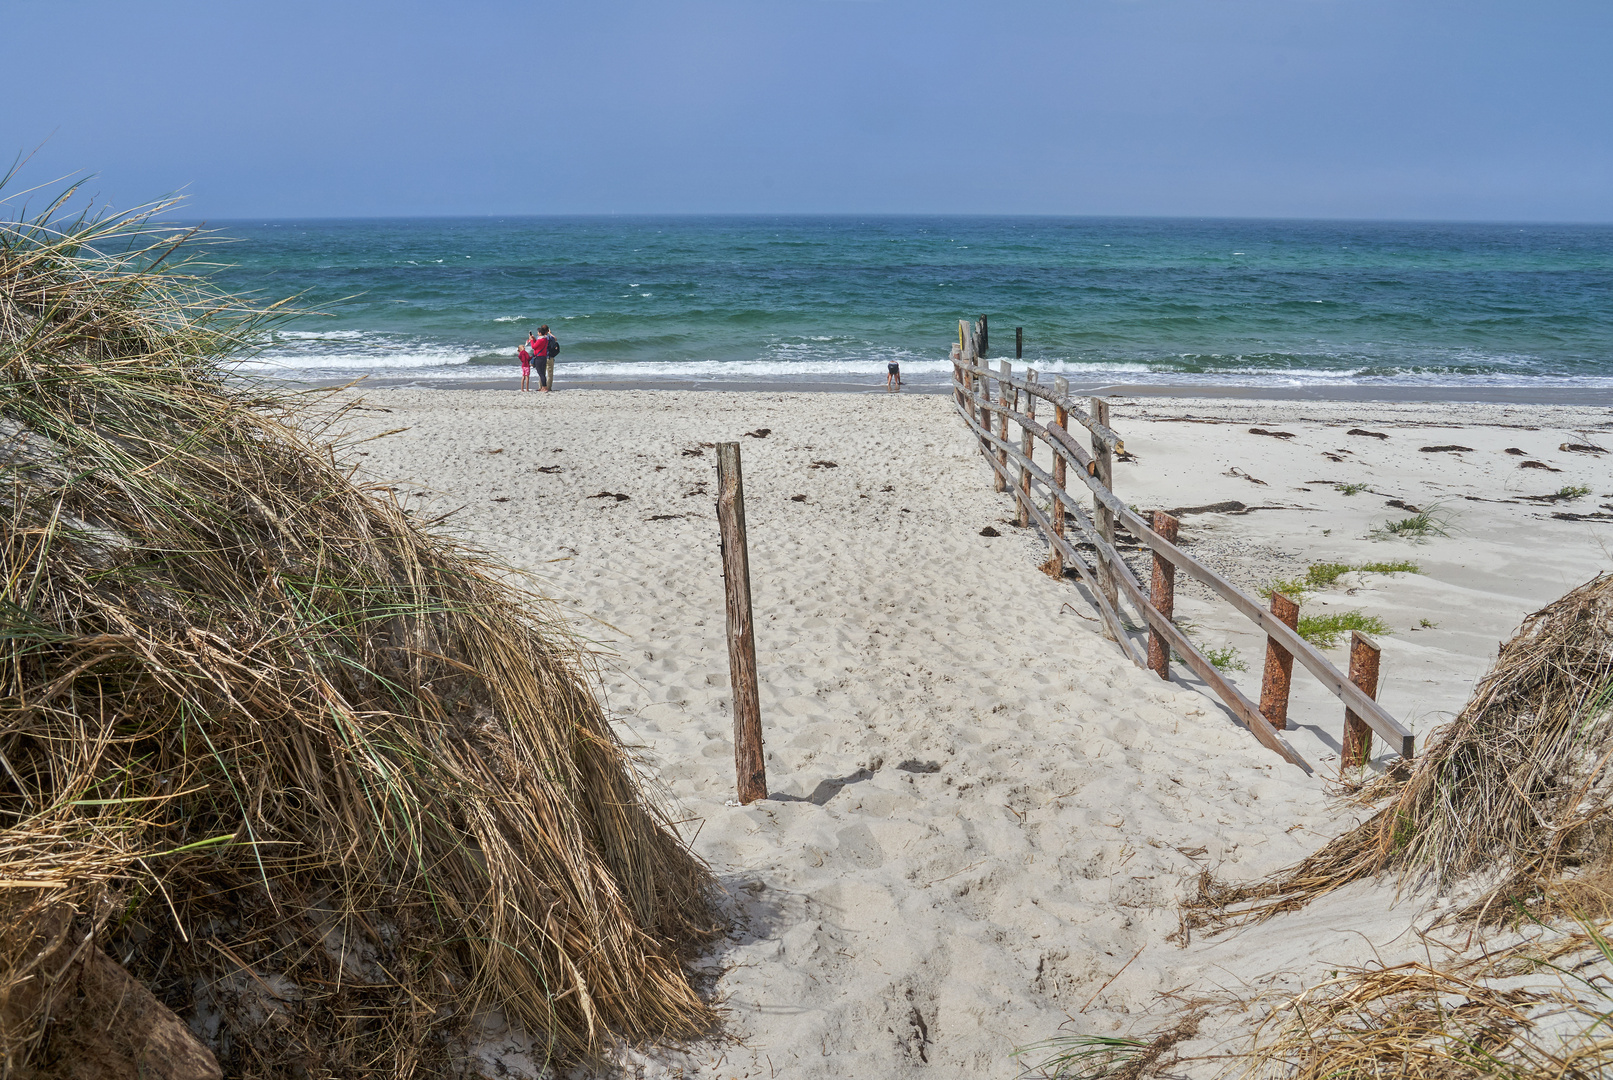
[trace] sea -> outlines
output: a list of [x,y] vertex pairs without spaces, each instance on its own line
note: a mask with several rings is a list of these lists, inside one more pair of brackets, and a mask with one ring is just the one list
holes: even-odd
[[1613,388],[1613,226],[1326,221],[924,216],[599,216],[212,222],[208,254],[217,286],[267,302],[293,297],[299,315],[273,325],[239,365],[243,372],[295,381],[375,380],[455,387],[515,379],[517,345],[545,322],[559,338],[558,384],[883,386],[887,362],[897,361],[909,386],[944,385],[959,320],[989,316],[991,357],[1014,357],[1085,386]]

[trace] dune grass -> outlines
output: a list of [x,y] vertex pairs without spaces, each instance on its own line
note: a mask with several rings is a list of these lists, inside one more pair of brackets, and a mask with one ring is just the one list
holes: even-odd
[[1331,587],[1345,574],[1353,572],[1390,574],[1399,573],[1421,574],[1420,564],[1407,560],[1354,563],[1319,562],[1311,565],[1302,577],[1279,579],[1259,591],[1268,598],[1275,591],[1294,599],[1299,599],[1303,594]]
[[[181,1016],[215,1015],[210,1041],[228,1075],[440,1075],[467,1020],[491,1007],[544,1042],[555,1062],[596,1058],[616,1040],[680,1037],[708,1030],[715,1017],[684,976],[678,957],[713,931],[712,880],[647,794],[590,690],[588,662],[547,607],[486,556],[416,524],[388,491],[360,487],[286,399],[227,383],[220,362],[248,345],[267,312],[211,291],[183,265],[186,233],[157,226],[150,214],[65,217],[69,194],[38,214],[0,225],[0,620],[0,915],[14,932],[0,943],[0,998],[26,982],[27,928],[65,909]],[[0,1032],[0,1057],[23,1064],[48,1045],[49,994]]]
[[1032,1059],[1023,1075],[1041,1080],[1101,1080],[1112,1077],[1133,1064],[1149,1049],[1149,1041],[1110,1036],[1073,1034],[1056,1037],[1015,1050],[1013,1057],[1021,1059]]
[[1249,886],[1223,886],[1207,881],[1200,899],[1189,906],[1191,923],[1260,917],[1296,908],[1335,888],[1389,871],[1432,879],[1443,888],[1475,870],[1504,871],[1503,878],[1470,906],[1470,918],[1513,919],[1525,913],[1562,910],[1565,890],[1574,896],[1571,908],[1600,916],[1592,901],[1613,915],[1613,889],[1593,882],[1613,882],[1613,845],[1605,823],[1610,802],[1607,772],[1613,757],[1613,575],[1602,575],[1530,616],[1501,653],[1461,713],[1435,735],[1407,772],[1392,773],[1365,790],[1362,797],[1383,804],[1369,819],[1269,881]]
[[1248,665],[1237,648],[1230,646],[1215,648],[1209,648],[1202,650],[1205,657],[1218,671],[1227,672],[1232,671],[1243,672],[1248,670]]
[[[1613,943],[1608,936],[1613,910],[1613,836],[1607,824],[1613,793],[1613,575],[1601,575],[1531,615],[1501,652],[1460,715],[1434,735],[1418,760],[1369,782],[1358,797],[1379,807],[1368,819],[1272,878],[1246,885],[1225,884],[1203,874],[1199,896],[1183,906],[1184,928],[1224,928],[1289,912],[1351,883],[1394,872],[1407,887],[1423,881],[1444,890],[1479,873],[1478,888],[1444,920],[1473,928],[1466,955],[1342,970],[1273,1008],[1227,1073],[1261,1080],[1399,1076],[1430,1080],[1491,1077],[1585,1079],[1613,1074]],[[1498,923],[1528,929],[1522,940],[1499,948],[1483,938],[1484,928]]]
[[1239,1074],[1257,1080],[1324,1080],[1341,1077],[1395,1076],[1415,1080],[1586,1078],[1604,1076],[1613,1065],[1613,995],[1607,979],[1613,972],[1613,944],[1595,920],[1581,918],[1574,929],[1547,927],[1533,939],[1473,956],[1344,969],[1276,1007],[1260,1026],[1252,1052],[1240,1064]]
[[1401,539],[1417,543],[1425,543],[1432,537],[1450,537],[1451,513],[1440,504],[1435,504],[1406,518],[1386,521],[1383,525],[1369,531],[1368,538],[1376,540]]
[[1319,648],[1332,648],[1340,643],[1340,638],[1351,631],[1359,631],[1366,634],[1384,635],[1391,634],[1392,630],[1380,617],[1368,615],[1360,611],[1350,611],[1311,615],[1300,615],[1295,632]]

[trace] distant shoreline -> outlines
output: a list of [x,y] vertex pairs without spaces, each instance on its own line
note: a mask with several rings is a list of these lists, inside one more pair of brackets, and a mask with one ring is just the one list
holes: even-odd
[[[1513,405],[1613,406],[1613,387],[1433,386],[1342,385],[1306,387],[1265,387],[1194,384],[1145,384],[1115,383],[1092,385],[1072,384],[1072,391],[1084,396],[1135,398],[1413,403],[1481,403]],[[557,373],[558,393],[569,389],[797,393],[887,394],[882,374],[866,382],[828,379],[754,380],[585,379],[567,380],[563,367]],[[513,375],[497,379],[446,379],[382,377],[366,379],[357,385],[367,390],[400,389],[515,391],[518,378]],[[902,394],[948,394],[948,384],[927,381],[906,383]],[[281,386],[310,389],[346,385],[346,380],[297,381],[265,380]]]

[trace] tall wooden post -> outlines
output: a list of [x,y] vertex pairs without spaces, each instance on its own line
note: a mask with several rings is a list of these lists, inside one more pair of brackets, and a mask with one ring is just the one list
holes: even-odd
[[973,419],[974,415],[973,403],[966,396],[967,377],[963,368],[961,346],[954,345],[951,349],[949,358],[953,366],[953,387],[955,403]]
[[[1284,730],[1286,726],[1293,662],[1293,655],[1274,639],[1268,637],[1262,684],[1260,711],[1275,730]],[[1299,604],[1281,593],[1272,592],[1270,608],[1275,616],[1291,628],[1297,627]]]
[[[1031,474],[1028,467],[1021,466],[1019,480],[1021,499],[1016,519],[1021,526],[1029,526],[1031,519],[1028,507],[1031,497]],[[1021,452],[1028,461],[1033,460],[1035,440],[1029,427],[1022,427],[1021,444]],[[1024,393],[1023,411],[1028,418],[1034,419],[1037,397],[1028,391]],[[1028,383],[1036,384],[1038,373],[1033,369],[1026,369],[1025,378]]]
[[[1106,442],[1095,433],[1091,437],[1092,455],[1096,479],[1110,491],[1114,491],[1112,454]],[[1107,560],[1100,554],[1095,563],[1099,587],[1112,609],[1119,610],[1118,589],[1114,573]],[[1115,541],[1115,520],[1112,512],[1094,496],[1094,520],[1100,537],[1112,548]],[[1109,420],[1109,402],[1094,396],[1090,401],[1092,419],[1107,427]],[[1113,632],[1105,623],[1104,635],[1113,639]]]
[[1016,343],[1015,348],[1015,355],[1016,359],[1022,359],[1023,353],[1023,327],[1015,327],[1015,334]]
[[[972,377],[977,387],[977,395],[980,411],[979,420],[982,427],[986,432],[992,431],[995,423],[992,407],[992,381],[986,374],[987,369],[976,356],[971,362]],[[982,436],[980,441],[982,452],[990,457],[994,452],[989,440]],[[995,490],[1002,490],[1002,486],[994,481]]]
[[986,315],[982,314],[978,321],[978,343],[979,353],[982,358],[989,356],[988,339],[988,320]]
[[[1169,621],[1174,617],[1174,585],[1175,565],[1157,553],[1153,556],[1153,570],[1149,604]],[[1148,649],[1148,666],[1162,678],[1168,680],[1170,651],[1168,641],[1160,631],[1150,626]],[[1163,510],[1153,512],[1150,524],[1155,532],[1168,542],[1175,543],[1178,535],[1179,521]]]
[[[1349,675],[1351,680],[1366,696],[1375,700],[1379,682],[1381,651],[1378,645],[1359,631],[1352,631],[1352,638]],[[1341,759],[1341,771],[1362,767],[1370,761],[1373,732],[1370,726],[1353,711],[1347,708],[1345,715],[1346,722]]]
[[734,710],[734,742],[739,802],[746,804],[768,796],[765,768],[748,567],[748,554],[739,443],[728,442],[717,445],[718,489],[717,504],[726,599],[727,631]]
[[[966,320],[959,319],[959,346],[966,375],[966,382],[970,397],[970,414],[988,431],[992,428],[991,412],[989,406],[991,399],[989,381],[979,377],[980,366],[975,327]],[[981,448],[983,453],[990,453],[990,444],[982,437]]]
[[[1053,456],[1052,471],[1055,490],[1051,517],[1054,534],[1061,538],[1065,536],[1066,522],[1066,507],[1057,494],[1066,490],[1066,462],[1063,455],[1055,452]],[[1053,381],[1056,396],[1054,425],[1068,432],[1068,411],[1066,405],[1069,387],[1067,379],[1057,375]],[[1064,571],[1063,554],[1056,546],[1048,564],[1053,576],[1062,577]]]
[[[998,437],[1005,444],[1008,436],[1008,411],[1017,405],[1017,395],[1010,397],[1010,388],[1005,381],[998,384],[999,421]],[[1006,491],[1008,486],[1006,478],[1007,466],[1007,449],[998,449],[998,457],[1001,470],[998,474],[994,490],[999,492]],[[1000,363],[1000,373],[1005,379],[1012,374],[1012,364],[1005,360]]]

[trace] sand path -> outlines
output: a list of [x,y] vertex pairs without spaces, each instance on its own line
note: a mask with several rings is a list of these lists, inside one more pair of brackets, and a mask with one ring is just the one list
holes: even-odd
[[[446,525],[525,569],[604,650],[603,691],[618,728],[680,805],[696,845],[726,887],[735,927],[701,962],[729,1010],[731,1042],[630,1058],[628,1076],[1016,1076],[1011,1051],[1060,1029],[1102,1034],[1135,1030],[1161,991],[1250,986],[1278,967],[1297,979],[1319,962],[1351,962],[1403,936],[1409,915],[1383,917],[1384,891],[1356,890],[1283,928],[1176,948],[1177,904],[1207,866],[1231,878],[1260,875],[1295,860],[1350,823],[1325,797],[1325,779],[1282,764],[1194,688],[1137,670],[1097,635],[1073,586],[1036,573],[1043,546],[1004,523],[1010,512],[944,397],[573,391],[551,395],[398,389],[371,392],[354,434],[409,428],[348,452],[366,476],[393,484],[425,518],[463,505]],[[1147,509],[1225,500],[1317,507],[1186,518],[1187,535],[1248,578],[1292,572],[1312,559],[1418,558],[1426,573],[1353,580],[1316,601],[1373,609],[1402,631],[1385,640],[1385,704],[1422,724],[1460,705],[1488,657],[1521,616],[1607,564],[1607,524],[1541,519],[1547,503],[1462,503],[1458,536],[1417,548],[1362,539],[1386,514],[1383,495],[1346,497],[1309,479],[1361,480],[1402,501],[1510,496],[1574,482],[1595,487],[1586,511],[1610,499],[1605,458],[1554,452],[1568,436],[1503,428],[1501,410],[1462,412],[1462,432],[1419,432],[1435,409],[1155,402],[1118,408],[1116,424],[1139,459],[1116,480],[1123,497]],[[710,442],[739,438],[743,446],[770,800],[734,807],[731,725]],[[1299,679],[1296,746],[1325,771],[1341,726],[1336,702]],[[1182,608],[1208,643],[1239,647],[1252,669],[1238,680],[1258,690],[1259,641],[1185,592]],[[1563,430],[1592,431],[1608,417],[1602,409],[1555,416]],[[1519,477],[1509,444],[1564,471]],[[1249,416],[1295,433],[1293,440],[1248,435]],[[1383,425],[1389,440],[1342,434],[1363,422]],[[1431,442],[1470,445],[1472,453],[1418,454]],[[1223,423],[1167,423],[1184,412]],[[1222,474],[1235,466],[1267,484]]]

